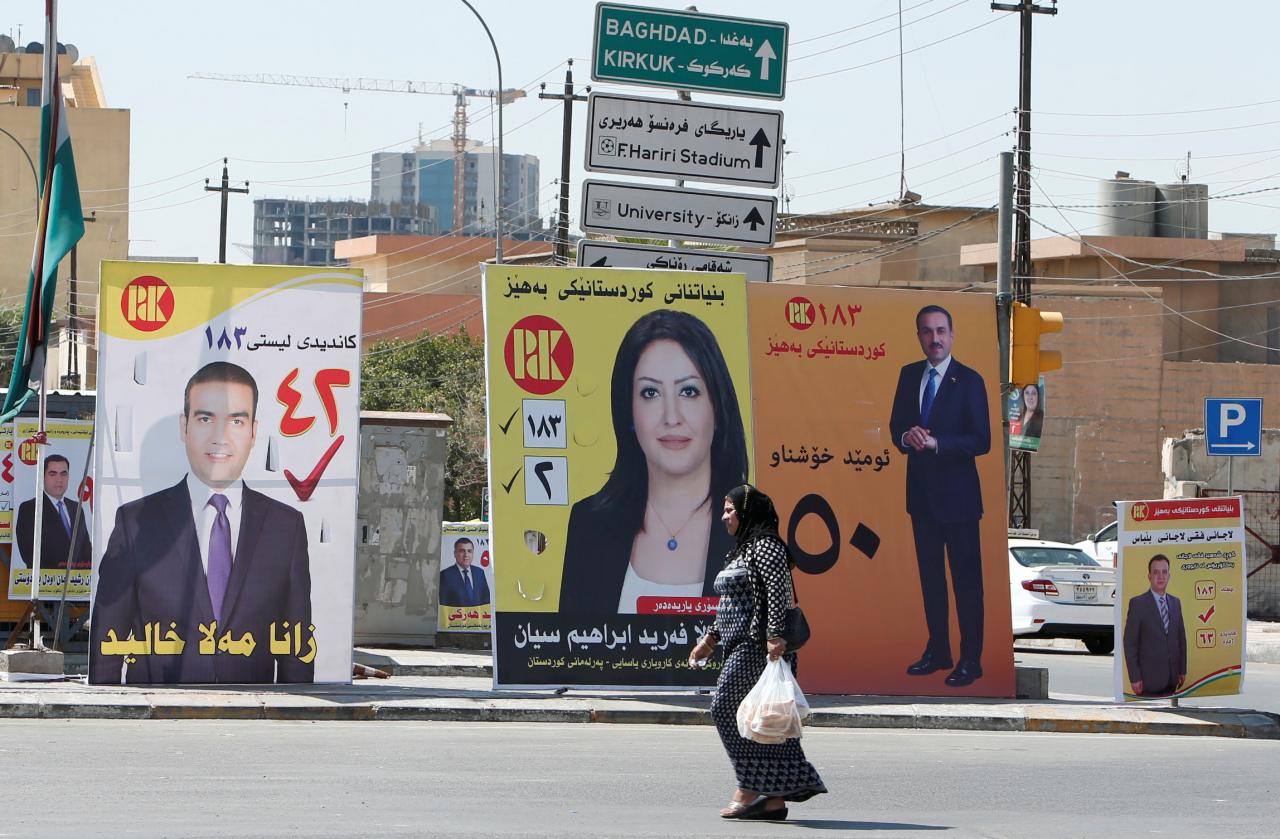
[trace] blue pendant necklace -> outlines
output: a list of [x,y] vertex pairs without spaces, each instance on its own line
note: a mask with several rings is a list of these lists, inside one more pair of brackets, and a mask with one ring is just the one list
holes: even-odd
[[681,531],[685,528],[706,502],[695,507],[695,508],[680,527],[673,532],[653,505],[649,502],[648,506],[669,536],[669,538],[666,544],[668,550],[674,552],[680,546],[677,537]]

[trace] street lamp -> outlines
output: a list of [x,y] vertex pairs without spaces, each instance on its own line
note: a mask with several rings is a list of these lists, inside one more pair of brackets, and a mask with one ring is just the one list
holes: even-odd
[[[486,22],[469,0],[461,0],[480,22],[491,43],[497,65],[497,110],[498,120],[497,143],[497,160],[495,164],[495,217],[496,263],[503,264],[502,212],[504,207],[504,192],[502,186],[503,146],[503,93],[502,70],[500,56],[496,43]],[[455,173],[455,177],[460,177],[462,173]]]
[[25,147],[18,138],[8,131],[0,127],[0,132],[9,137],[18,147],[22,152],[30,168],[36,188],[35,202],[38,214],[40,196],[39,179],[33,162]]

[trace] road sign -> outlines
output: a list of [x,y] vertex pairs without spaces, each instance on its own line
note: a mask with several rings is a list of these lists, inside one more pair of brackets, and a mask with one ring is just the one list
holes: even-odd
[[774,243],[776,198],[680,188],[586,180],[582,186],[583,205],[580,225],[586,230],[620,236],[648,236],[753,246],[765,246]]
[[1205,404],[1206,449],[1209,456],[1261,456],[1262,398],[1241,398],[1237,399],[1207,398]]
[[772,257],[762,255],[666,248],[657,246],[622,243],[583,241],[578,244],[577,265],[585,267],[634,268],[721,273],[740,273],[745,275],[748,281],[768,282],[772,281]]
[[783,112],[601,93],[590,94],[585,168],[590,171],[651,177],[662,177],[770,188],[778,186]]
[[787,23],[598,2],[596,9],[593,46],[592,79],[597,80],[689,90],[700,90],[777,99],[784,99],[788,34]]

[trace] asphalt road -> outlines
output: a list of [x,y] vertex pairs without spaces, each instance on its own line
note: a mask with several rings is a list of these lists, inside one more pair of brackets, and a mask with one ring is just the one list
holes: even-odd
[[[1079,650],[1050,649],[1015,644],[1014,657],[1019,665],[1049,668],[1049,688],[1051,698],[1063,700],[1114,701],[1113,674],[1114,659],[1112,655],[1096,656],[1087,653],[1081,643]],[[1280,713],[1280,665],[1248,662],[1245,666],[1244,690],[1240,695],[1190,698],[1179,700],[1185,706],[1247,708]],[[1168,707],[1169,700],[1152,700],[1143,704]]]
[[731,790],[733,776],[711,727],[519,724],[8,720],[0,744],[0,765],[18,790],[38,787],[38,796],[15,794],[0,825],[2,837],[271,837],[396,836],[607,837],[855,835],[861,837],[1104,837],[1144,835],[1274,837],[1280,743],[1218,738],[810,729],[804,743],[832,793],[792,807],[792,821],[782,824],[724,822],[715,815]]

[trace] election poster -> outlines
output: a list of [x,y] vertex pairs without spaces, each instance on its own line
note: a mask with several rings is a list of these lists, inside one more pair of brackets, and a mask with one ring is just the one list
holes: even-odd
[[988,298],[970,294],[853,288],[751,284],[748,291],[757,485],[776,502],[781,531],[795,560],[795,587],[814,634],[804,650],[798,679],[805,690],[818,693],[1013,697],[1014,691],[1001,430],[1002,410],[994,313]]
[[103,263],[99,309],[99,384],[95,459],[94,572],[89,680],[94,683],[347,683],[351,676],[362,278],[358,272],[319,268],[260,267],[107,261]]
[[[34,440],[41,427],[35,419],[21,418],[12,425],[13,438],[18,441],[14,460],[12,492],[15,504],[13,549],[9,583],[9,599],[59,600],[65,591],[67,601],[88,601],[90,593],[92,555],[90,535],[94,502],[92,493],[93,479],[89,466],[94,424],[87,420],[50,420],[44,425],[48,444],[42,447]],[[36,541],[37,502],[44,507],[39,513],[40,539]],[[35,548],[40,547],[38,566]]]
[[1244,678],[1246,615],[1245,535],[1242,497],[1221,497],[1120,502],[1118,506],[1117,600],[1114,681],[1116,701],[1137,701],[1155,698],[1234,695],[1241,692]]
[[1037,452],[1040,446],[1044,417],[1045,388],[1044,378],[1040,377],[1038,383],[1015,387],[1008,393],[1006,418],[1009,425],[1009,448],[1031,452]]
[[13,502],[13,470],[14,466],[13,453],[13,429],[9,426],[0,426],[0,543],[9,543],[11,539],[14,507]]
[[728,489],[749,479],[752,430],[746,327],[746,280],[740,275],[635,270],[487,265],[484,276],[493,555],[501,559],[494,590],[493,642],[496,686],[690,687],[713,684],[719,664],[695,671],[687,665],[689,650],[714,619],[714,580],[734,543],[719,519]]
[[[437,631],[490,633],[492,620],[493,563],[489,543],[489,525],[485,522],[443,522],[442,527],[439,584],[439,610]],[[540,533],[530,530],[526,535],[526,547],[532,539],[532,551],[541,544],[545,549],[545,537]]]

